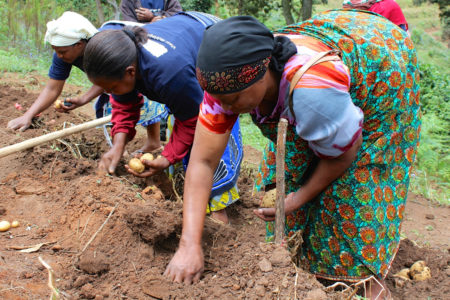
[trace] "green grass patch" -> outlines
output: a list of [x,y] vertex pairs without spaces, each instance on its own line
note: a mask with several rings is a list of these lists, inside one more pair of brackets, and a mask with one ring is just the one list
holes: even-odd
[[[40,52],[28,52],[15,48],[8,48],[4,49],[0,49],[0,71],[8,72],[23,73],[37,72],[39,75],[47,76],[51,61],[53,52],[48,50]],[[92,85],[87,78],[84,72],[76,67],[73,67],[70,75],[67,81],[67,83],[83,87],[89,87]]]
[[244,145],[249,145],[260,151],[262,151],[269,140],[265,137],[262,134],[258,127],[253,123],[249,114],[245,114],[240,116],[240,123],[243,140]]
[[48,71],[49,64],[41,55],[37,55],[32,53],[21,53],[16,49],[0,49],[0,70],[9,72],[26,73],[36,71],[41,73],[46,67]]

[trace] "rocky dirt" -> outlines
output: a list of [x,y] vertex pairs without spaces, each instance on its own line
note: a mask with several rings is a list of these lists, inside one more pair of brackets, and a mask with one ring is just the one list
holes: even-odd
[[[243,171],[239,183],[242,199],[228,209],[232,225],[220,225],[207,219],[204,232],[205,274],[198,284],[189,286],[171,283],[162,275],[178,244],[181,228],[182,207],[164,174],[149,182],[130,176],[120,166],[117,176],[98,175],[96,171],[98,158],[108,148],[101,129],[94,129],[0,158],[0,220],[19,221],[21,226],[0,233],[0,299],[47,299],[50,295],[47,269],[38,261],[39,256],[53,268],[57,279],[55,285],[66,299],[74,299],[345,299],[350,293],[329,291],[311,275],[294,266],[287,251],[282,247],[264,243],[264,224],[252,214],[252,209],[258,206],[259,200],[251,195],[253,173],[260,153],[247,146]],[[388,279],[389,286],[395,299],[444,299],[450,292],[448,207],[437,206],[417,196],[411,195],[406,209],[407,218],[402,229],[408,239],[404,240],[393,266],[392,274],[420,259],[426,261],[432,272],[432,278],[422,282],[408,282],[400,287],[391,275]],[[25,109],[31,105],[45,80],[36,76],[21,77],[15,74],[2,74],[0,86],[0,148],[67,127],[72,123],[79,124],[92,118],[91,108],[87,106],[69,114],[59,114],[51,108],[36,119],[34,128],[20,133],[7,130],[6,123],[23,112],[16,109],[15,102]],[[130,153],[137,149],[143,141],[143,132],[127,147]],[[80,88],[69,86],[64,93],[72,95],[83,92]],[[38,244],[36,251],[22,252]]]

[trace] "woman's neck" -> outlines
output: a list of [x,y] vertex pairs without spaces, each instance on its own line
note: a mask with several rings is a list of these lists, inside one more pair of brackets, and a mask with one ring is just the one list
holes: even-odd
[[279,84],[281,79],[281,75],[276,73],[269,69],[267,72],[267,88],[266,93],[263,99],[258,108],[261,115],[265,116],[270,115],[273,111],[278,101]]

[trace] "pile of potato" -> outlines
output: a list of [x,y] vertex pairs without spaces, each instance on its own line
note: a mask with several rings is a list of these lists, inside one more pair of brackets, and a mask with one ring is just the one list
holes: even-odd
[[431,278],[431,271],[429,267],[427,267],[424,261],[416,261],[409,269],[407,268],[403,269],[394,275],[394,277],[406,280],[410,280],[421,281]]
[[3,220],[4,221],[0,221],[0,232],[5,232],[9,230],[11,228],[15,228],[19,226],[20,225],[19,222],[15,220],[10,223],[9,221]]

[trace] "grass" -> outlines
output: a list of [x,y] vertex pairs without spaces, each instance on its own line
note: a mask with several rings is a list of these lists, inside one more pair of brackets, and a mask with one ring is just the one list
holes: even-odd
[[262,151],[269,140],[261,134],[261,132],[258,127],[254,125],[249,114],[245,114],[240,116],[240,123],[243,140],[244,145],[249,145],[255,148],[260,151]]
[[[33,51],[26,51],[16,48],[0,47],[0,71],[7,72],[25,73],[36,72],[41,75],[46,76],[48,73],[49,68],[51,64],[51,59],[53,54],[50,49],[46,49],[41,52]],[[67,83],[87,88],[91,86],[91,84],[84,73],[76,67],[72,68],[70,77],[67,79]]]

